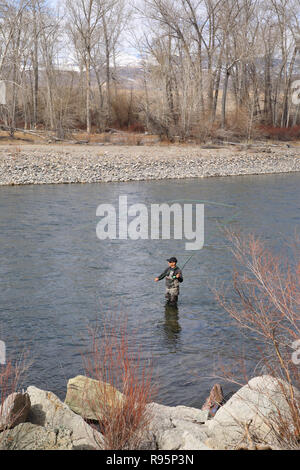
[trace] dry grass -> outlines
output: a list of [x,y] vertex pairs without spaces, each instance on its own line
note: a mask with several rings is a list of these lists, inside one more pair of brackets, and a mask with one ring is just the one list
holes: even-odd
[[17,141],[18,142],[18,146],[29,144],[33,144],[36,142],[40,142],[44,143],[43,139],[38,138],[36,139],[30,136],[20,132],[15,132],[14,137],[14,138],[10,137],[8,132],[6,131],[0,131],[0,144],[4,144],[11,145],[15,146]]
[[[92,346],[91,353],[83,356],[84,365],[86,376],[99,381],[95,402],[88,405],[97,412],[97,419],[100,430],[104,438],[104,449],[109,450],[132,450],[139,449],[147,432],[150,417],[146,405],[152,401],[156,390],[153,384],[153,372],[151,364],[142,363],[141,352],[131,340],[129,345],[129,334],[126,320],[118,318],[109,323],[107,322],[101,329],[97,328],[89,330]],[[134,338],[134,332],[131,332],[131,339]],[[119,392],[123,393],[121,397]]]
[[[232,142],[244,142],[246,134],[247,122],[224,129],[221,129],[217,121],[214,126],[204,125],[200,127],[196,125],[191,131],[192,137],[187,140],[182,141],[175,138],[172,142],[165,136],[161,136],[154,134],[147,134],[130,130],[126,131],[106,132],[100,133],[94,132],[89,135],[83,131],[77,131],[69,134],[66,141],[58,142],[52,142],[52,145],[69,145],[75,142],[86,142],[90,144],[105,144],[114,146],[118,145],[127,146],[158,146],[162,147],[171,146],[188,148],[191,146],[202,144],[208,141],[217,139]],[[15,157],[24,147],[32,145],[36,146],[41,145],[48,147],[47,138],[49,138],[49,133],[42,131],[38,132],[46,138],[35,136],[33,139],[32,135],[20,133],[15,132],[15,139],[9,137],[8,132],[0,132],[0,145],[5,145],[13,148],[13,153]],[[267,139],[276,143],[280,140],[291,141],[294,146],[300,145],[299,136],[299,126],[291,129],[278,129],[268,128],[270,132],[261,127],[254,127],[251,136],[253,142]],[[283,139],[278,133],[284,135]]]
[[[20,391],[20,387],[22,386],[22,381],[27,370],[30,365],[27,360],[27,354],[23,353],[18,361],[14,363],[12,361],[8,361],[5,365],[0,365],[0,424],[2,421],[2,431],[4,430],[3,426],[8,429],[13,423],[8,420],[5,414],[5,402],[9,396]],[[18,416],[14,415],[13,419],[15,422],[18,418]],[[20,409],[20,414],[22,411]]]

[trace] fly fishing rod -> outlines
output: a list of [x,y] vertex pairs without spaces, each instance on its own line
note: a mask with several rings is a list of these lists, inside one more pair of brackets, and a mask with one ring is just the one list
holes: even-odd
[[[192,254],[183,265],[181,269],[182,272],[184,269],[192,259],[193,258],[200,253],[197,253],[199,252]],[[227,247],[227,245],[222,245],[218,246],[214,245],[206,245],[206,247],[223,248]]]
[[[196,254],[195,252],[194,254],[190,256],[186,262],[185,262],[183,266],[180,270],[182,272],[183,270],[189,262]],[[173,276],[173,279],[176,279],[177,277],[178,276]]]
[[194,254],[190,256],[187,261],[186,261],[181,269],[182,272],[184,269],[190,261],[196,254]]

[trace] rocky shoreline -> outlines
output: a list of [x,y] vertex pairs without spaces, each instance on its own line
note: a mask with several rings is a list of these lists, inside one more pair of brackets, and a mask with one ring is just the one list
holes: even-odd
[[246,147],[202,148],[198,146],[131,146],[63,145],[48,145],[0,146],[0,185],[28,185],[115,182],[211,177],[285,173],[300,171],[300,147],[295,146],[289,147],[285,145],[279,146]]
[[[290,389],[287,383],[269,376],[261,376],[252,379],[219,408],[214,417],[210,416],[209,410],[191,408],[183,406],[169,407],[155,403],[146,404],[146,411],[148,415],[148,425],[144,428],[139,440],[139,445],[127,450],[167,450],[171,451],[196,450],[277,450],[286,449],[289,435],[293,436],[293,421],[291,417],[291,411],[287,397]],[[10,395],[4,404],[0,418],[0,450],[104,450],[104,438],[96,424],[106,420],[101,414],[105,408],[98,405],[104,396],[106,407],[114,403],[115,411],[118,403],[123,404],[124,396],[111,386],[82,376],[69,380],[65,402],[60,401],[53,393],[44,391],[32,386],[24,393]],[[299,403],[300,393],[297,389],[293,389],[293,397]],[[283,423],[289,424],[284,436],[281,432]]]

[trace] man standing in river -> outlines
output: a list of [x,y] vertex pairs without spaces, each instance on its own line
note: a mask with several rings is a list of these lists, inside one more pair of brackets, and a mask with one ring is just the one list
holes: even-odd
[[166,298],[168,303],[176,305],[177,304],[180,291],[179,288],[179,284],[183,282],[183,278],[182,273],[179,267],[177,267],[177,259],[174,257],[167,260],[169,265],[169,266],[160,276],[155,279],[155,282],[158,282],[165,278],[166,278]]

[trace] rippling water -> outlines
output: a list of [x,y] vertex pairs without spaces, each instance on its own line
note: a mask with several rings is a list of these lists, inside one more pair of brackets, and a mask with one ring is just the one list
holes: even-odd
[[[131,331],[137,327],[135,343],[142,348],[143,359],[153,358],[159,389],[157,401],[169,405],[201,406],[214,382],[214,364],[220,360],[227,365],[234,363],[234,357],[243,351],[251,372],[259,359],[255,348],[232,324],[227,315],[215,302],[210,286],[231,279],[232,259],[219,232],[218,225],[230,223],[247,231],[259,234],[275,249],[279,249],[284,241],[292,236],[300,221],[300,174],[277,175],[200,179],[186,181],[140,182],[115,184],[9,187],[0,187],[1,267],[0,338],[6,341],[8,354],[12,356],[26,346],[33,362],[25,382],[54,392],[64,399],[67,379],[82,372],[81,351],[85,344],[87,324],[102,323],[105,316],[120,312],[127,317]],[[164,283],[156,284],[152,280],[165,269],[167,256],[178,255],[180,266],[187,258],[182,241],[99,241],[96,236],[96,207],[102,203],[117,204],[119,196],[127,194],[129,203],[161,203],[172,200],[204,200],[220,204],[205,204],[205,248],[186,266],[178,311],[164,308]]]

